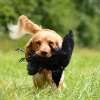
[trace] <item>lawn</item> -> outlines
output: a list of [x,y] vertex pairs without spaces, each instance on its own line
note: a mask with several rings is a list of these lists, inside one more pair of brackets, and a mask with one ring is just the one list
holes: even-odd
[[26,63],[20,63],[17,61],[21,58],[19,57],[23,57],[23,54],[17,52],[13,49],[6,51],[8,50],[0,50],[0,100],[100,100],[100,59],[100,53],[99,51],[84,49],[79,49],[75,48],[74,51],[71,61],[68,67],[66,68],[65,73],[65,79],[64,84],[65,82],[65,88],[61,91],[54,90],[49,87],[39,90],[34,88],[32,82],[32,77],[27,74],[26,65]]

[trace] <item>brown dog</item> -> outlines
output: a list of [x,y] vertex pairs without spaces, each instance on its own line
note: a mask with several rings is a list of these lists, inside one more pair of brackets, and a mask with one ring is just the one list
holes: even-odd
[[[48,29],[44,29],[30,21],[26,16],[23,15],[19,17],[18,22],[17,28],[16,32],[17,36],[23,34],[25,32],[27,32],[32,33],[32,37],[27,44],[25,48],[26,48],[25,50],[25,54],[26,58],[27,58],[31,50],[34,50],[36,54],[37,54],[43,57],[50,57],[52,56],[52,52],[51,47],[54,48],[61,47],[62,43],[62,37],[58,35],[55,31]],[[42,70],[33,76],[33,81],[35,86],[38,87],[42,87],[46,85],[44,84],[48,84],[52,86],[56,86],[55,85],[52,79],[52,72],[45,69]],[[63,73],[60,81],[59,88],[62,88],[63,86],[64,75],[63,76]]]

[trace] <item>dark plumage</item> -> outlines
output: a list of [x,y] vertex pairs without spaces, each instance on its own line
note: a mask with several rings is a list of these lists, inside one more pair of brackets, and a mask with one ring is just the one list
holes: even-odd
[[30,53],[28,58],[27,59],[28,63],[27,67],[29,75],[33,75],[37,73],[40,70],[45,68],[52,71],[52,78],[56,85],[57,87],[59,84],[59,82],[62,74],[65,68],[69,64],[71,57],[74,46],[74,43],[72,31],[68,31],[70,32],[63,38],[62,48],[52,48],[53,52],[53,55],[50,57],[49,58],[41,57],[37,55],[36,55],[34,51],[30,51],[32,52]]

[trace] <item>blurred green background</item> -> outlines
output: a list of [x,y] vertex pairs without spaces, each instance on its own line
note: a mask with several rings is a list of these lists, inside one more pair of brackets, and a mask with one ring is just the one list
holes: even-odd
[[[100,100],[100,45],[100,0],[0,0],[0,100]],[[16,48],[24,48],[24,47],[29,39],[30,39],[30,35],[27,35],[17,40],[14,40],[10,39],[9,34],[8,25],[11,24],[16,24],[19,16],[23,14],[27,16],[34,22],[46,28],[49,28],[54,30],[62,36],[64,36],[68,31],[68,30],[72,29],[74,33],[75,42],[75,46],[71,60],[70,64],[68,66],[65,70],[65,79],[64,81],[65,87],[61,92],[59,91],[55,91],[48,87],[38,91],[34,87],[32,81],[32,77],[28,75],[27,70],[27,63],[25,62],[19,63],[19,58],[24,57],[24,53],[16,52]]]
[[19,16],[23,14],[27,16],[33,21],[38,24],[43,26],[43,27],[52,29],[56,31],[63,36],[64,34],[68,32],[69,29],[72,29],[74,32],[76,45],[80,47],[96,48],[96,49],[100,48],[100,44],[99,46],[100,40],[100,0],[59,0],[0,0],[0,49],[6,50],[10,49],[14,47],[22,47],[25,45],[29,38],[29,36],[24,36],[26,37],[19,39],[21,40],[14,41],[10,40],[9,36],[8,35],[9,31],[8,29],[8,25],[12,23],[12,24],[16,24]]

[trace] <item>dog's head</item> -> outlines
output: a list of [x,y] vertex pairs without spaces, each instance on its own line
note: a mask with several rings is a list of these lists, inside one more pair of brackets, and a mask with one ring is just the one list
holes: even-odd
[[36,54],[42,57],[51,57],[53,53],[52,48],[56,48],[61,47],[62,43],[62,39],[61,36],[58,35],[55,31],[47,29],[42,29],[44,30],[39,31],[35,34],[33,35],[31,39],[28,43],[26,47],[26,56],[28,56],[29,52],[33,51],[31,50],[35,51]]
[[[25,51],[26,59],[27,57],[32,50],[36,52],[35,53],[43,57],[48,57],[52,56],[52,49],[50,48],[54,48],[61,47],[62,43],[62,39],[61,36],[58,35],[55,31],[48,29],[44,29],[30,20],[27,16],[21,15],[18,19],[18,23],[19,24],[15,25],[15,29],[16,30],[11,30],[15,32],[11,32],[12,36],[13,34],[13,38],[19,38],[25,34],[28,33],[32,33],[32,37],[29,41],[25,48],[27,49]],[[14,27],[14,26],[10,27],[13,29]]]

